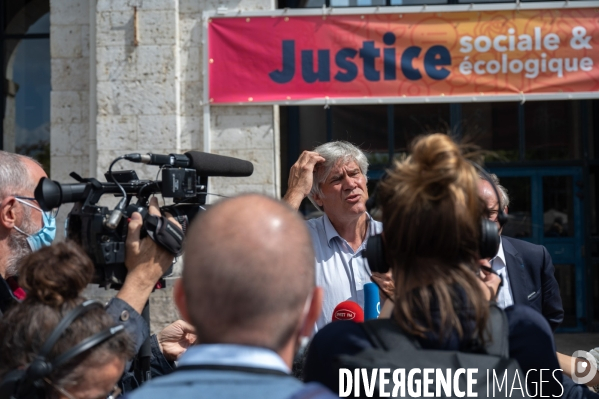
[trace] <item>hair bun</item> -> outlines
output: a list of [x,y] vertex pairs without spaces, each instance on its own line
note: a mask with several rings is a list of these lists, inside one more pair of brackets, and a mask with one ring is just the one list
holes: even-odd
[[422,172],[433,172],[436,174],[441,174],[443,178],[455,179],[457,176],[457,172],[464,160],[459,147],[450,137],[444,134],[432,134],[415,141],[412,151],[412,162],[420,168]]
[[409,162],[410,168],[413,173],[413,178],[411,183],[421,191],[435,198],[445,195],[450,186],[458,180],[462,174],[466,161],[461,154],[459,146],[447,135],[438,133],[422,137],[414,141]]
[[19,284],[27,293],[27,301],[40,302],[49,306],[56,307],[60,306],[64,303],[78,298],[83,290],[91,281],[94,271],[94,266],[89,258],[78,245],[72,242],[60,242],[36,251],[22,259],[19,269]]

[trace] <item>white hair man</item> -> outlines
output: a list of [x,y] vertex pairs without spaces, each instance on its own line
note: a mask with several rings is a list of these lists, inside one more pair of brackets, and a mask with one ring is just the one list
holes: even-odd
[[49,212],[43,212],[39,206],[33,198],[33,192],[38,181],[46,175],[40,164],[30,158],[11,153],[0,151],[0,293],[0,315],[16,299],[20,299],[26,294],[16,286],[17,265],[18,261],[33,250],[45,245],[49,245],[54,238],[55,232],[55,213]]
[[359,148],[347,142],[335,141],[318,146],[312,151],[304,151],[290,170],[289,187],[283,200],[298,210],[303,199],[307,197],[324,212],[324,216],[307,221],[315,249],[316,273],[316,284],[324,288],[323,310],[315,328],[319,329],[332,320],[332,314],[337,304],[346,300],[351,300],[364,307],[364,295],[363,286],[373,278],[385,291],[392,288],[393,282],[389,276],[371,272],[362,254],[369,236],[382,232],[382,224],[374,219],[367,213],[366,204],[368,193],[366,185],[368,165],[367,158]]

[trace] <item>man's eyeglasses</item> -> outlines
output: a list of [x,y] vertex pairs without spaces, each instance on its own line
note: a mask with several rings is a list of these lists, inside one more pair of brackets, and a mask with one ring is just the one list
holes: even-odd
[[46,214],[48,217],[52,218],[56,218],[57,214],[58,214],[59,208],[53,208],[52,210],[48,211],[47,212],[27,201],[33,201],[37,202],[38,201],[34,198],[14,195],[15,199],[21,203],[39,211]]

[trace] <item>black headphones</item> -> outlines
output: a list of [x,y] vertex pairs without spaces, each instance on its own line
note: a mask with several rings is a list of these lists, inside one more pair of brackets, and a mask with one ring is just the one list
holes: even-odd
[[[484,216],[481,220],[479,248],[480,258],[482,259],[495,257],[499,248],[500,240],[498,229],[496,223],[491,221]],[[389,271],[390,266],[386,261],[385,248],[381,233],[369,237],[363,255],[366,258],[371,271],[374,272],[385,273]],[[501,198],[497,188],[490,175],[479,165],[472,162],[472,164],[477,170],[481,178],[489,182],[495,192],[497,199],[499,208],[497,218],[498,223],[502,227],[506,224],[508,219],[501,206]]]
[[90,336],[68,350],[52,359],[46,359],[49,353],[63,333],[72,323],[76,319],[90,310],[96,308],[104,308],[101,302],[89,300],[79,305],[68,313],[59,323],[50,335],[35,358],[26,369],[13,370],[7,373],[0,384],[0,399],[41,399],[45,398],[44,378],[57,368],[84,352],[104,342],[124,330],[124,326],[117,325]]

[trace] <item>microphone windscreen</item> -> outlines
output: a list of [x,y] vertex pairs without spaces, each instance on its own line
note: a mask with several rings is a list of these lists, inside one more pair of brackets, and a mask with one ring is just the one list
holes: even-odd
[[344,320],[351,320],[357,322],[364,322],[364,312],[360,306],[355,302],[347,300],[338,304],[335,308],[333,312],[332,319],[333,321]]
[[198,176],[206,177],[211,176],[236,177],[246,177],[252,175],[253,171],[253,164],[248,161],[226,156],[219,155],[196,151],[191,151],[184,154],[190,159],[190,163],[189,167],[195,169]]
[[378,286],[374,283],[371,282],[364,284],[364,316],[366,320],[374,319],[378,318],[380,311],[380,299]]

